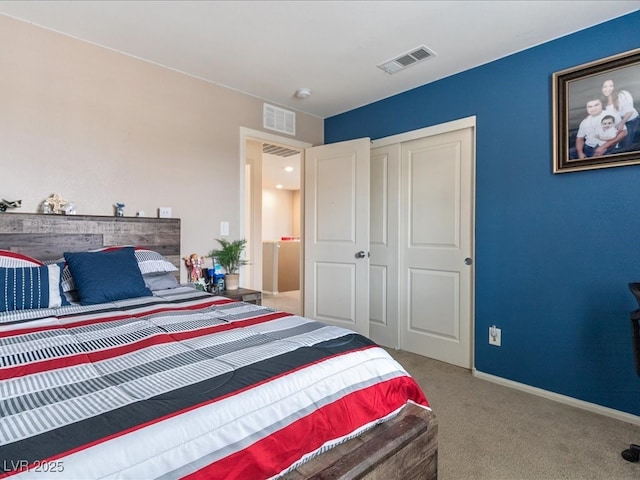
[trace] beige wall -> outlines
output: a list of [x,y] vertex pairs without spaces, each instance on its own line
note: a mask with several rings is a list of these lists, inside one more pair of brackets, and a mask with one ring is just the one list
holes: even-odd
[[[154,217],[159,206],[171,206],[175,217],[182,218],[182,254],[198,253],[203,256],[216,245],[220,221],[230,221],[230,239],[240,237],[241,173],[239,127],[262,130],[262,100],[211,84],[195,78],[0,15],[0,198],[23,200],[22,212],[36,212],[41,202],[54,192],[76,203],[78,214],[113,215],[115,202],[125,202],[125,216],[134,216],[138,210]],[[318,145],[323,141],[323,119],[297,112],[296,140]]]
[[[262,192],[262,241],[278,241],[284,236],[292,236],[297,235],[294,230],[294,216],[296,212],[299,214],[299,210],[294,203],[294,194],[299,191],[268,189],[264,188]],[[295,198],[299,200],[299,192]],[[299,219],[296,223],[299,225]]]

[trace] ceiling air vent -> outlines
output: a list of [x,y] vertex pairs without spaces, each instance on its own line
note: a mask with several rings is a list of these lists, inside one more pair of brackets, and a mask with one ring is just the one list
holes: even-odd
[[295,150],[285,147],[271,144],[267,143],[263,143],[263,153],[277,156],[282,157],[288,157],[296,155],[300,153],[299,151]]
[[265,103],[263,107],[263,128],[292,135],[295,135],[295,113],[281,108],[270,105]]
[[419,62],[423,61],[436,55],[435,53],[424,46],[420,46],[393,59],[382,63],[376,66],[389,74],[393,74]]

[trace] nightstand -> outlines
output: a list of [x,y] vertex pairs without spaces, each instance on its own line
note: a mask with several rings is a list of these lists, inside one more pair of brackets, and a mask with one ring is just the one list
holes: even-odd
[[229,298],[233,300],[260,305],[262,301],[262,295],[261,291],[258,291],[244,288],[240,288],[236,290],[225,290],[220,292],[219,295]]

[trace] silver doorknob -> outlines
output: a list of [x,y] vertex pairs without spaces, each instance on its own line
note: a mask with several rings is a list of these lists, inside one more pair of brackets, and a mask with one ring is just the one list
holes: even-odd
[[471,258],[467,257],[466,259],[465,257],[464,263],[467,265],[471,265],[473,262]]
[[360,251],[355,254],[355,257],[361,259],[361,258],[365,258],[367,255],[367,253],[363,251]]

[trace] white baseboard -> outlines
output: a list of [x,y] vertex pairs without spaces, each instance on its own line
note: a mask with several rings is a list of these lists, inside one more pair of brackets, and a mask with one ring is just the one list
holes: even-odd
[[474,368],[472,371],[473,376],[485,380],[555,401],[595,413],[610,417],[621,421],[640,426],[640,416],[635,415],[613,409],[552,392],[496,376],[479,371]]

